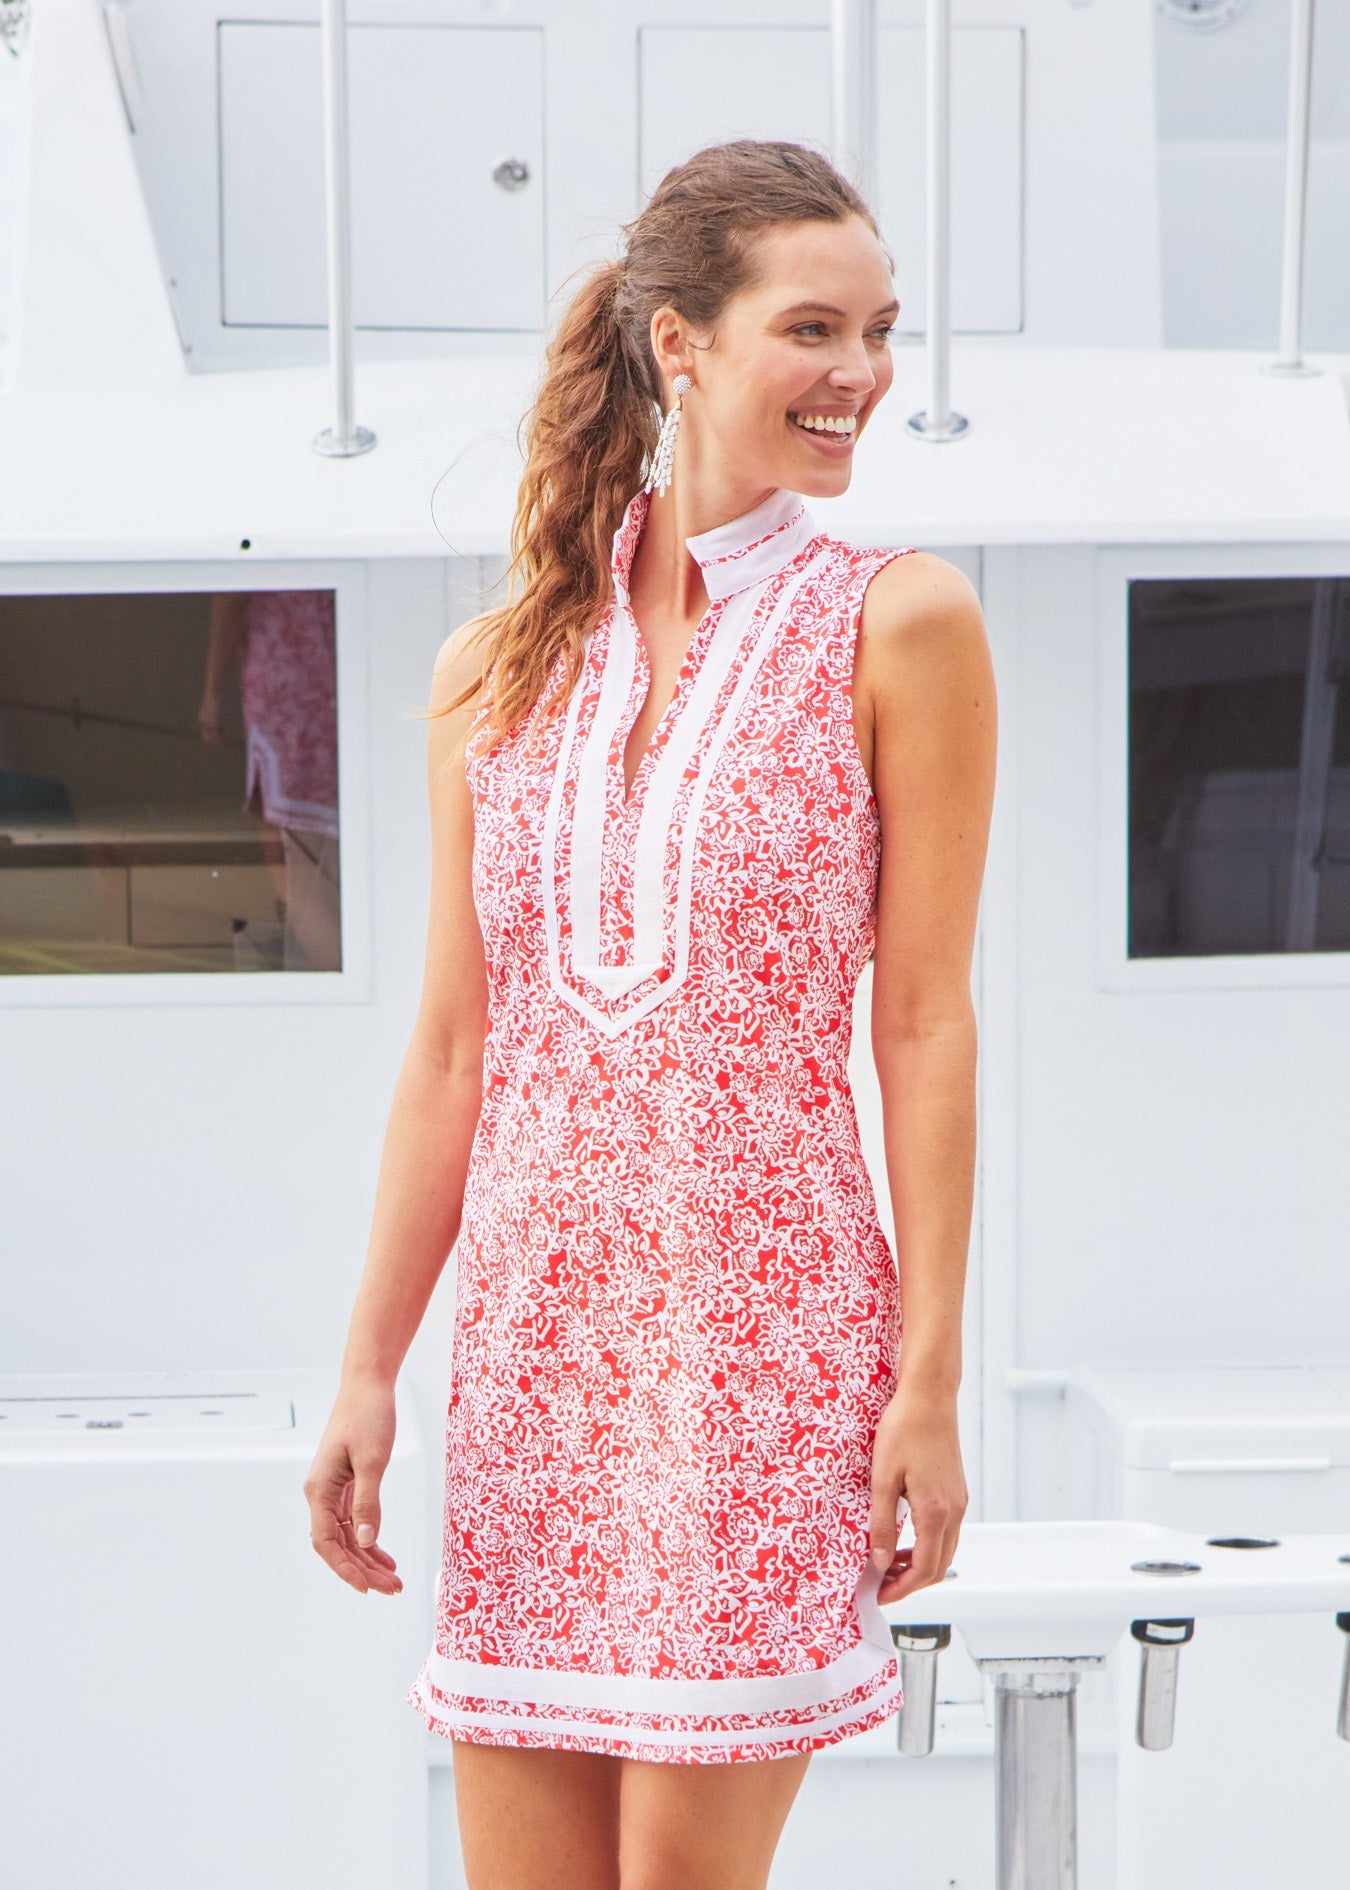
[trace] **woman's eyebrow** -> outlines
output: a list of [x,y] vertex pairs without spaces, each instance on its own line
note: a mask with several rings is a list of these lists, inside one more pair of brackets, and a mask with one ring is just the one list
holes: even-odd
[[[846,311],[820,302],[804,301],[793,305],[779,313],[778,319],[806,312],[819,312],[842,318],[846,318]],[[898,310],[900,306],[897,298],[876,311],[872,319],[889,312]]]

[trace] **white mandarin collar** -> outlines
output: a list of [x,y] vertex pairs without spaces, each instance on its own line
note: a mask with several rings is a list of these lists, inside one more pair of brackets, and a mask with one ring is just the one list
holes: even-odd
[[[688,550],[699,564],[711,604],[742,590],[763,584],[792,561],[820,530],[799,494],[779,487],[757,506],[734,519],[685,540]],[[628,602],[627,581],[653,495],[643,487],[633,496],[614,535],[611,568],[616,590]]]

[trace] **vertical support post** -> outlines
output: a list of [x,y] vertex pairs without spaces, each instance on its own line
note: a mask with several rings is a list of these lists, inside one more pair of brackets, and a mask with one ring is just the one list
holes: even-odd
[[877,146],[878,109],[877,92],[877,37],[876,0],[832,0],[831,21],[833,140],[835,163],[847,175],[851,170],[861,195],[876,211],[879,170]]
[[995,1690],[996,1890],[1077,1890],[1076,1747],[1076,1690],[1082,1671],[1104,1667],[1105,1656],[979,1657],[975,1664],[993,1677]]
[[345,0],[321,0],[321,48],[323,75],[329,338],[335,424],[314,436],[313,450],[327,457],[350,457],[369,451],[376,443],[375,433],[353,423],[353,331],[351,289],[349,141],[347,66],[347,25]]
[[1306,241],[1306,226],[1315,0],[1291,0],[1291,27],[1286,152],[1279,359],[1262,367],[1264,372],[1279,376],[1310,377],[1322,371],[1303,362],[1302,342]]
[[908,418],[907,429],[920,438],[937,444],[962,436],[970,422],[949,406],[950,302],[950,84],[951,0],[927,0],[926,27],[927,121],[927,315],[926,358],[928,386],[928,407]]

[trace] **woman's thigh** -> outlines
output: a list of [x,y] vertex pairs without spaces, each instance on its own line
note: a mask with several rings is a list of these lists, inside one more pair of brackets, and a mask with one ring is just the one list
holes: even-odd
[[620,1882],[623,1890],[763,1890],[778,1839],[809,1762],[810,1753],[772,1760],[701,1764],[622,1761],[619,1824]]
[[621,1759],[564,1750],[484,1746],[456,1740],[453,1744],[455,1796],[466,1880],[472,1890],[619,1890],[619,1820]]

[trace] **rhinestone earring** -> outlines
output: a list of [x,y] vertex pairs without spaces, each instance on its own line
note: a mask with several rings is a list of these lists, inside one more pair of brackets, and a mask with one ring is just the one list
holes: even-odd
[[675,377],[673,384],[675,400],[664,418],[657,441],[650,475],[644,489],[650,493],[655,485],[659,495],[663,496],[670,482],[672,461],[682,412],[682,397],[693,385],[691,377],[683,372]]

